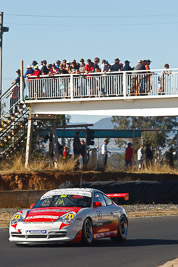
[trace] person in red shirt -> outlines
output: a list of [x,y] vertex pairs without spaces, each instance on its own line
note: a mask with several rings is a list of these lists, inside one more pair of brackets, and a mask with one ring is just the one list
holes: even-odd
[[128,143],[128,145],[125,152],[125,167],[127,168],[129,166],[132,168],[133,155],[134,151],[133,150],[132,143]]
[[[91,97],[93,89],[94,77],[90,75],[87,75],[87,94],[90,98]],[[85,72],[86,74],[91,73],[92,73],[94,72],[94,68],[93,64],[89,58],[87,61],[87,64],[85,66]]]
[[39,77],[41,73],[41,72],[38,67],[37,65],[33,68],[35,69],[32,75],[32,76],[36,76],[36,78],[40,78]]
[[66,160],[68,156],[68,150],[66,146],[64,146],[63,153],[63,159]]

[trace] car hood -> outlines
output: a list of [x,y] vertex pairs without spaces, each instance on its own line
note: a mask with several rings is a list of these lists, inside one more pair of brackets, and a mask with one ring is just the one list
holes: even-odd
[[27,215],[24,221],[25,222],[54,222],[60,218],[63,215],[71,212],[78,213],[81,208],[79,207],[63,207],[65,208],[59,207],[48,207],[44,208],[35,208],[30,210]]

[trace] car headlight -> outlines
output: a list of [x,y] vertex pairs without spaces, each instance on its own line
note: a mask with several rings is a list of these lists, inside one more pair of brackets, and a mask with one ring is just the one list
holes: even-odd
[[14,215],[11,219],[11,225],[17,224],[19,221],[24,221],[23,216],[22,218],[22,214],[18,214],[18,213]]
[[64,223],[65,224],[71,224],[74,220],[76,217],[76,213],[72,212],[70,212],[68,213],[63,215],[56,221],[60,221]]

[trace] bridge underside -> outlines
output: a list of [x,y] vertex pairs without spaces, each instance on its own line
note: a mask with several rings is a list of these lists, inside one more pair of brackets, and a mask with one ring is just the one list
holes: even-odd
[[47,100],[25,101],[25,103],[31,107],[31,114],[60,114],[83,115],[93,115],[124,116],[178,116],[178,97],[174,96],[168,97],[169,96],[153,97],[146,97],[148,98],[141,97],[125,99],[121,98],[103,98],[99,100],[96,98],[78,100],[80,99],[74,99],[71,101],[67,99],[59,100]]

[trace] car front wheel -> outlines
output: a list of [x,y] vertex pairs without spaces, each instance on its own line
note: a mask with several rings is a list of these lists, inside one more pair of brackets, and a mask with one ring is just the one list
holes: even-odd
[[90,245],[92,243],[93,239],[93,228],[91,220],[88,218],[86,219],[85,220],[83,224],[82,233],[82,242],[86,245]]

